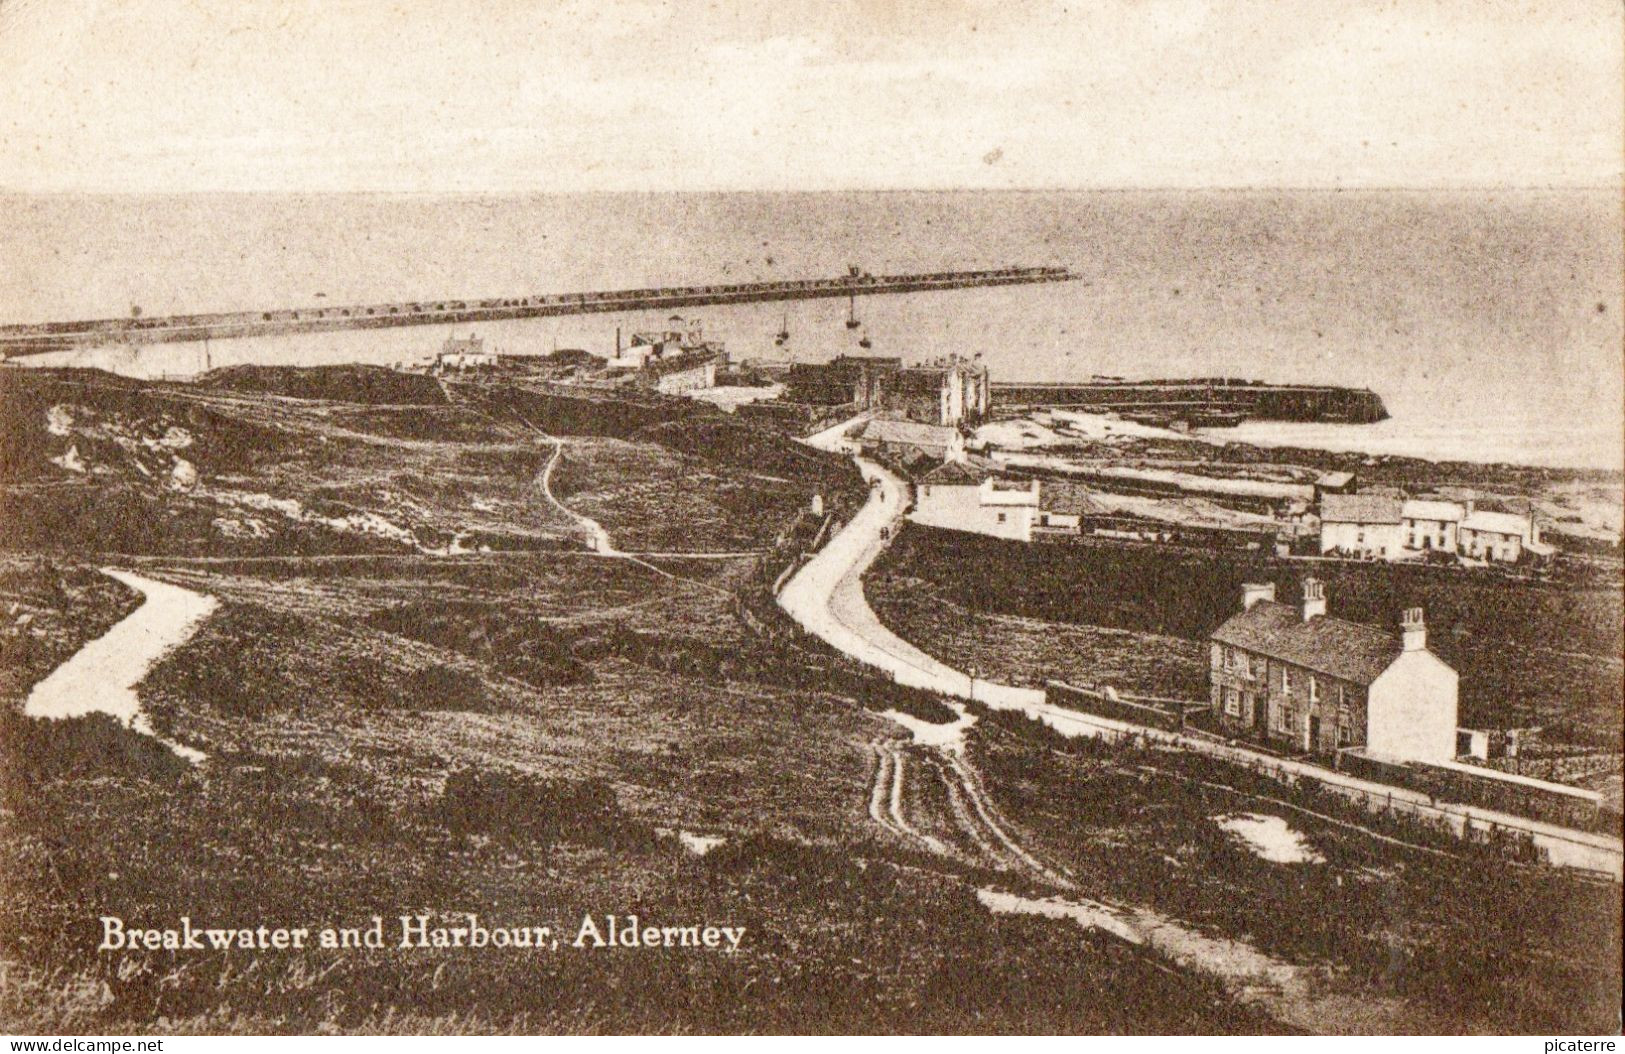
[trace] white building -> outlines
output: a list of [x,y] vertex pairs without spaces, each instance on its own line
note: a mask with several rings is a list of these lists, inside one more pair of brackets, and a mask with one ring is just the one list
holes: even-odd
[[637,376],[661,394],[682,395],[692,391],[715,387],[717,364],[715,355],[704,351],[690,351],[674,357],[661,359],[646,366]]
[[1398,637],[1379,628],[1328,616],[1324,584],[1312,578],[1304,580],[1301,605],[1276,603],[1275,583],[1243,585],[1241,610],[1211,634],[1210,695],[1221,725],[1227,732],[1289,750],[1331,755],[1341,750],[1363,748],[1370,754],[1401,761],[1450,762],[1457,752],[1458,674],[1428,650],[1422,609],[1404,611]]
[[497,364],[499,357],[497,353],[484,351],[484,339],[470,334],[468,338],[448,337],[436,357],[433,367],[434,372],[439,373],[490,368]]
[[1421,607],[1406,610],[1401,620],[1401,651],[1367,689],[1367,751],[1373,755],[1411,761],[1450,762],[1455,758],[1458,711],[1459,674],[1426,648],[1426,630]]
[[1022,541],[1031,541],[1033,527],[1039,513],[1041,485],[1038,480],[1023,481],[1002,479],[988,467],[955,460],[944,464],[921,477],[916,488],[916,502],[909,519],[920,524]]
[[1554,549],[1540,540],[1539,526],[1534,516],[1474,509],[1461,521],[1459,551],[1465,557],[1498,562],[1517,562],[1526,551],[1538,556],[1550,556]]
[[1399,555],[1403,547],[1401,502],[1396,498],[1380,495],[1358,494],[1325,494],[1320,502],[1320,552],[1336,552],[1390,559]]
[[1405,549],[1415,551],[1441,550],[1452,554],[1457,552],[1459,527],[1466,514],[1464,507],[1454,501],[1421,499],[1408,499],[1403,503],[1401,511],[1402,522],[1401,526],[1402,542]]
[[856,438],[862,452],[871,456],[887,455],[906,464],[922,459],[945,461],[963,460],[964,454],[964,437],[956,427],[929,424],[913,421],[876,418],[866,422]]

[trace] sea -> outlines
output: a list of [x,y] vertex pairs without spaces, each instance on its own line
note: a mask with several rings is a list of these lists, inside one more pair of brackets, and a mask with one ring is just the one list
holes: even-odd
[[[871,339],[870,353],[924,362],[951,353],[981,356],[996,381],[1215,376],[1368,387],[1383,397],[1392,419],[1372,426],[1250,422],[1223,433],[1239,440],[1450,459],[1620,471],[1625,460],[1621,194],[1609,189],[1286,190],[629,194],[458,196],[364,194],[0,196],[0,323],[435,299],[456,299],[834,276],[853,266],[875,273],[1062,264],[1080,277],[1068,283],[871,297],[850,305],[863,326],[848,330],[845,299],[687,309],[735,357],[823,361]],[[232,364],[398,363],[428,359],[449,335],[479,334],[496,350],[535,354],[566,347],[610,354],[617,334],[664,324],[660,312],[104,349],[51,356],[37,363],[94,365],[137,376],[181,376]]]

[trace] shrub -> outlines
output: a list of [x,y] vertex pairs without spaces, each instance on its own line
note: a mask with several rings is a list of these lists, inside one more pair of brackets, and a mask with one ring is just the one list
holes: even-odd
[[612,787],[600,779],[578,780],[503,770],[464,768],[450,775],[432,810],[436,819],[454,836],[484,835],[503,842],[552,844],[561,840],[610,849],[639,850],[654,844],[653,830],[623,813]]

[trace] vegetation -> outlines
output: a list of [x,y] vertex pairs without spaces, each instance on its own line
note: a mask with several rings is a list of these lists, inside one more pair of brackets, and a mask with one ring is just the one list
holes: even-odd
[[447,398],[434,378],[421,374],[411,374],[384,367],[357,365],[290,367],[242,365],[213,370],[197,379],[197,385],[218,390],[264,394],[306,399],[382,405],[445,405]]
[[[672,399],[605,404],[536,390],[453,385],[449,404],[420,384],[376,376],[354,400],[345,374],[249,371],[189,387],[47,371],[0,379],[0,467],[8,513],[26,511],[0,569],[9,699],[128,611],[136,598],[66,553],[139,552],[143,572],[219,598],[220,608],[138,686],[143,709],[160,733],[208,753],[200,768],[105,716],[49,723],[0,712],[0,1030],[19,1032],[1260,1032],[1282,1028],[1231,988],[1115,938],[1052,919],[991,914],[976,898],[992,882],[1047,896],[1053,889],[977,858],[935,754],[874,713],[894,709],[934,722],[956,715],[939,697],[886,682],[805,635],[772,604],[770,585],[823,530],[827,515],[848,515],[865,491],[849,463],[804,450],[766,428]],[[1338,805],[1184,758],[1062,740],[1003,715],[981,714],[963,758],[1016,839],[1075,875],[1081,889],[1308,964],[1348,1007],[1393,998],[1409,1007],[1384,1021],[1423,1030],[1574,1031],[1601,1028],[1603,992],[1618,989],[1619,906],[1572,877],[1488,861],[1418,830],[1379,827],[1420,847],[1399,851],[1347,826]],[[1117,663],[1115,677],[1177,690],[1193,671],[1186,613],[1129,584],[1149,566],[1044,567],[1020,612],[998,612],[989,599],[1027,568],[1002,549],[939,550],[910,528],[890,562],[881,611],[928,647],[986,645],[973,661]],[[96,951],[102,914],[140,925],[364,926],[413,914],[462,925],[471,911],[487,926],[552,926],[559,949],[286,949],[264,952]],[[637,953],[572,946],[583,915],[637,915],[644,924],[745,926],[740,950]],[[1321,871],[1258,861],[1212,825],[1213,813],[1239,807],[1285,810],[1328,858]],[[537,427],[564,439],[551,482],[571,509],[600,520],[621,549],[763,550],[761,557],[618,559],[582,550],[579,525],[544,497],[537,478],[553,455]],[[898,807],[956,847],[944,856],[876,824],[869,814],[881,751],[909,759]],[[1232,569],[1218,561],[1181,571],[1228,611]],[[931,599],[950,599],[963,637],[930,636]],[[1598,649],[1609,642],[1605,617],[1582,633],[1580,608],[1559,631]],[[336,527],[377,517],[403,532]],[[723,839],[702,854],[688,834]]]
[[[1621,909],[1617,886],[1546,868],[1518,866],[1495,848],[1475,848],[1408,817],[1384,817],[1306,784],[1293,787],[1198,754],[1158,752],[1061,736],[1022,717],[986,713],[973,738],[973,754],[1000,806],[1020,817],[1044,848],[1090,888],[1125,899],[1148,900],[1159,911],[1296,963],[1325,963],[1338,979],[1330,987],[1362,1000],[1402,1000],[1415,1005],[1397,1012],[1425,1031],[1608,1030],[1619,1013]],[[1317,863],[1281,864],[1263,858],[1212,822],[1216,817],[1241,812],[1281,816],[1321,858]],[[1378,842],[1364,832],[1374,828],[1397,841]]]
[[[1247,553],[1108,544],[1073,546],[1030,545],[910,525],[870,574],[873,582],[922,580],[939,595],[971,611],[1128,631],[1120,646],[1131,651],[1143,647],[1146,633],[1199,644],[1238,608],[1242,581],[1276,582],[1278,596],[1291,603],[1305,575],[1325,580],[1331,614],[1358,622],[1394,627],[1403,608],[1425,608],[1431,649],[1460,672],[1461,723],[1489,727],[1544,726],[1547,740],[1616,749],[1625,707],[1622,677],[1622,597],[1618,588],[1586,589],[1463,574],[1432,567],[1381,563],[1307,563]],[[930,651],[952,641],[952,626],[931,627],[919,618],[910,623],[914,641]],[[1044,626],[1035,626],[1014,636],[1047,634]]]

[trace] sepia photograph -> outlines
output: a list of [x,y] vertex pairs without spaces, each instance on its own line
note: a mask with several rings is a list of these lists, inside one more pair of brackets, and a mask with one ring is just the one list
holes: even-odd
[[1625,15],[1621,0],[593,0],[0,0],[0,1029],[12,1051],[160,1051],[254,1036],[684,1036],[1517,1037],[1529,1053],[1614,1050],[1621,1031],[1625,590]]

